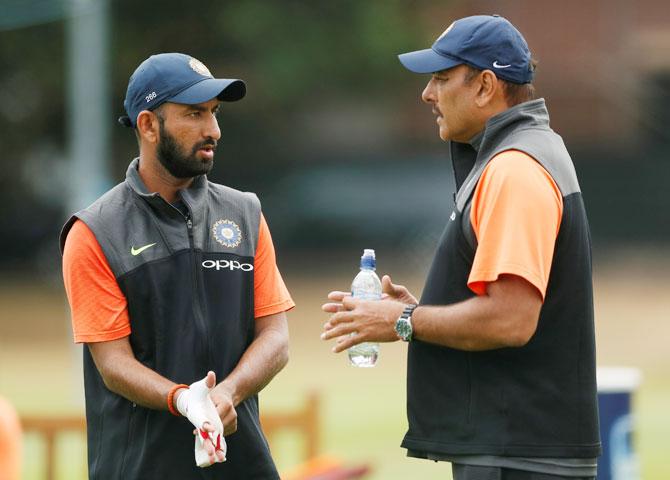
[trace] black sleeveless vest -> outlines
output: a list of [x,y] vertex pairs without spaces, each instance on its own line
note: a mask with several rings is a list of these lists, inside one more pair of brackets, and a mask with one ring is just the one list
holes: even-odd
[[456,205],[441,239],[431,267],[420,303],[424,305],[448,305],[469,299],[475,295],[466,285],[478,245],[469,219],[472,195],[486,165],[498,152],[513,149],[528,153],[549,172],[562,193],[563,213],[554,252],[547,291],[536,332],[524,347],[470,352],[414,341],[409,344],[407,389],[409,429],[401,445],[420,456],[428,452],[450,455],[480,455],[544,457],[593,458],[600,454],[595,371],[595,345],[591,269],[591,242],[586,214],[573,165],[561,138],[550,129],[548,115],[543,99],[516,106],[492,118],[472,145],[452,142],[450,146],[457,184]]
[[[135,356],[143,364],[174,382],[189,384],[204,377],[208,370],[213,370],[219,382],[231,372],[254,337],[254,261],[260,221],[260,204],[256,196],[207,181],[205,176],[197,177],[189,188],[181,191],[181,199],[188,209],[186,215],[154,193],[148,193],[139,176],[137,158],[129,166],[126,179],[87,208],[77,213],[66,223],[61,234],[61,251],[71,226],[78,219],[83,220],[95,235],[127,301],[132,331],[130,341]],[[136,405],[106,388],[87,348],[84,348],[84,363],[89,469],[90,479],[266,479],[279,478],[259,423],[258,398],[254,396],[237,405],[238,431],[226,438],[228,451],[226,462],[202,469],[195,466],[193,428],[187,419],[174,417],[169,412],[152,410]]]

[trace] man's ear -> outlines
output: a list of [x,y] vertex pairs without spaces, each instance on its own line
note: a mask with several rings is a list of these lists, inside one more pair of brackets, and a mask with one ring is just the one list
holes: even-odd
[[477,106],[481,108],[489,105],[493,101],[496,94],[501,87],[501,85],[495,74],[490,70],[483,70],[481,74],[478,77],[478,90],[475,99]]
[[137,125],[137,130],[141,140],[147,141],[151,143],[158,143],[159,137],[159,119],[155,113],[147,110],[144,110],[138,114],[136,125]]

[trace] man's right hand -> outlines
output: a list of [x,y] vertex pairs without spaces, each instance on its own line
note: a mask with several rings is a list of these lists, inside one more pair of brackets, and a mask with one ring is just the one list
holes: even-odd
[[196,429],[195,434],[205,454],[204,456],[198,452],[198,444],[196,444],[196,461],[199,466],[207,466],[213,463],[225,461],[226,445],[223,437],[224,429],[215,407],[209,394],[216,382],[215,372],[210,371],[205,378],[190,385],[188,389],[181,389],[177,391],[176,406],[179,412],[191,422]]

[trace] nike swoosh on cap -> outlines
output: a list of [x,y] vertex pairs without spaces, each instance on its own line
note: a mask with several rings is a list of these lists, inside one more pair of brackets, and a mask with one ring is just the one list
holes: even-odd
[[152,243],[135,249],[134,246],[131,246],[131,253],[133,256],[137,256],[138,255],[147,249],[155,245],[156,245],[156,243]]
[[511,67],[511,64],[503,65],[500,64],[496,61],[493,62],[493,67],[496,68],[506,68]]

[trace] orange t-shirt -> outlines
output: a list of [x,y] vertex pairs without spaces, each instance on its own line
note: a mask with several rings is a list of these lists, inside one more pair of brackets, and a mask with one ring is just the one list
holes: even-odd
[[[71,317],[75,342],[80,343],[98,342],[114,340],[127,336],[132,332],[127,307],[127,301],[119,286],[103,252],[93,233],[85,223],[78,220],[73,225],[68,235],[63,254],[63,272],[65,288],[71,309]],[[258,243],[254,263],[254,316],[258,318],[289,310],[295,306],[285,285],[276,264],[275,252],[269,229],[263,215],[261,215]]]
[[487,283],[496,281],[501,274],[512,274],[523,278],[536,287],[544,300],[550,272],[555,243],[561,222],[563,207],[562,195],[555,182],[544,168],[530,156],[520,151],[510,150],[496,155],[486,167],[474,192],[470,218],[478,243],[477,249],[468,281],[468,287],[478,295],[485,295]]

